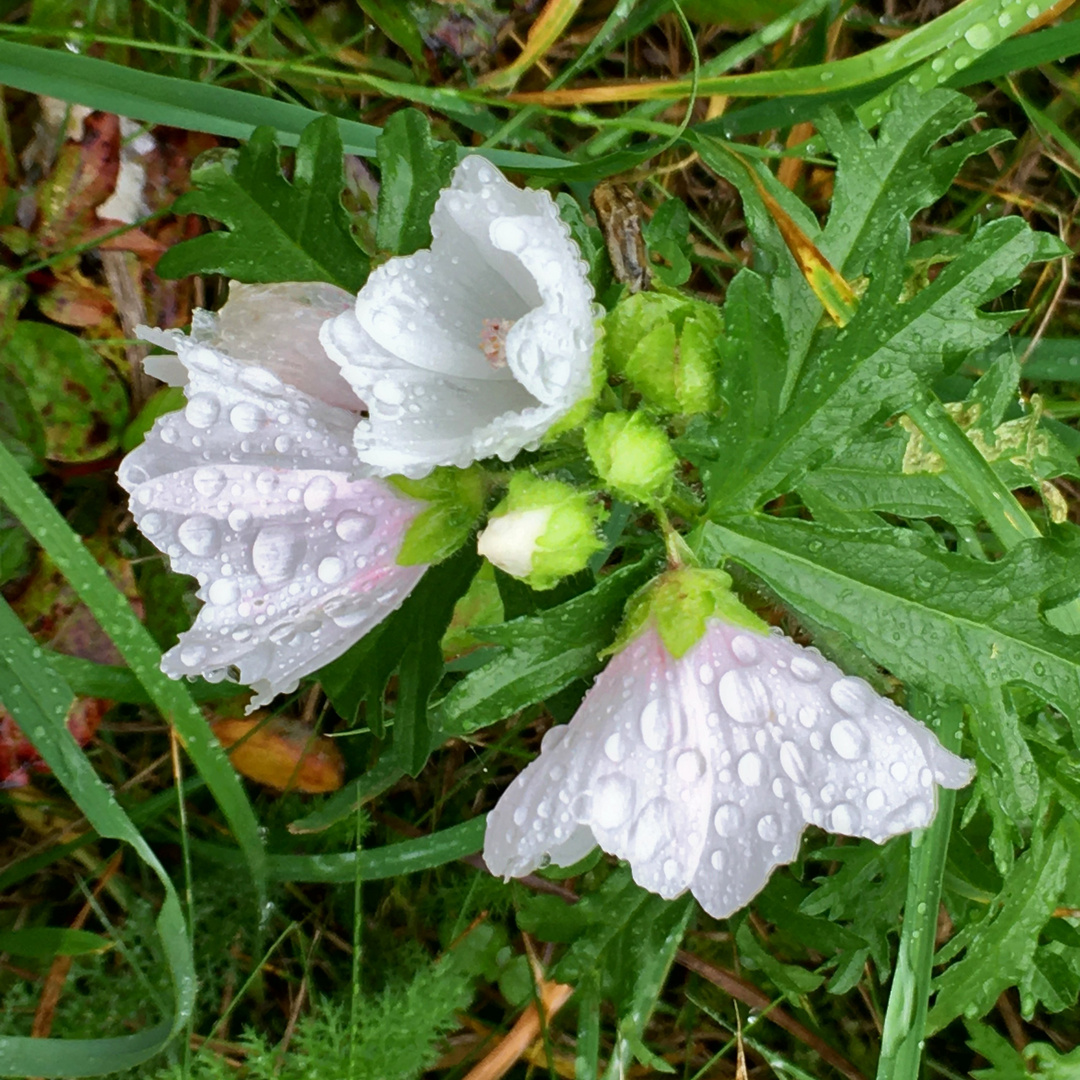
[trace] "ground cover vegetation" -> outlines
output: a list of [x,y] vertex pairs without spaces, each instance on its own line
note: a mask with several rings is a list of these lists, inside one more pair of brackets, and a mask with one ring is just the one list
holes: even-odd
[[[1066,1078],[1080,1069],[1080,452],[1076,282],[1078,28],[1067,3],[675,0],[124,4],[0,3],[0,1014],[0,1076],[182,1078],[716,1076]],[[602,845],[563,868],[514,830],[546,819],[572,756],[558,750],[568,720],[601,728],[606,665],[631,687],[637,663],[681,674],[695,644],[757,658],[752,635],[772,627],[767,653],[822,684],[845,719],[763,756],[698,799],[704,758],[671,757],[686,807],[636,814],[629,840],[565,793]],[[414,369],[443,347],[411,323],[425,265],[448,298],[487,279],[439,254],[440,234],[495,205],[489,267],[532,238],[539,291],[560,317],[513,334],[533,313],[486,312],[477,347],[516,404],[487,415],[491,390],[462,405]],[[184,489],[168,455],[201,451],[224,401],[234,430],[239,494],[277,517],[250,544],[262,580],[313,587],[314,607],[276,631],[229,622],[229,654],[215,667],[195,636],[238,599],[215,557],[224,526],[186,500],[222,496],[217,458]],[[305,578],[294,539],[330,504],[330,464],[293,497],[264,469],[243,480],[243,455],[289,457],[306,430],[347,424],[354,497],[409,507],[381,547],[350,503],[335,533],[394,582],[376,618],[333,593],[345,555],[331,548]],[[908,748],[885,791],[868,778],[887,707],[867,687],[903,706],[934,776],[890,823],[875,816],[907,779]],[[682,877],[693,817],[764,861],[758,881],[715,854],[735,893]],[[779,680],[731,682],[702,672],[732,722],[791,723]],[[738,798],[760,784],[760,769],[802,795],[744,823]],[[485,817],[531,761],[544,787],[493,815],[506,834],[485,844]],[[667,745],[650,698],[622,772]],[[328,323],[292,351],[287,323],[298,295]],[[403,312],[375,370],[364,297],[375,313]],[[284,388],[242,357],[241,338],[293,368]],[[328,396],[304,358],[325,347],[345,376]],[[440,404],[413,430],[401,405],[418,384]],[[859,806],[825,789],[850,782]]]

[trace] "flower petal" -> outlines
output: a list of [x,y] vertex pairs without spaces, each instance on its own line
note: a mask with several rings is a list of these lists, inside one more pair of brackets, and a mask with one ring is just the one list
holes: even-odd
[[[193,314],[191,336],[139,326],[138,335],[181,355],[183,349],[205,344],[241,363],[258,366],[275,374],[283,381],[328,404],[360,413],[365,406],[343,379],[339,367],[328,359],[319,343],[319,330],[324,321],[352,308],[355,299],[343,289],[325,283],[305,282],[249,285],[231,281],[228,300],[217,313],[198,309]],[[166,358],[150,357],[146,362],[147,372],[173,385],[179,385],[177,363],[169,364]]]
[[860,680],[847,677],[835,665],[777,633],[760,635],[712,618],[702,638],[678,661],[668,653],[654,627],[646,627],[603,671],[568,727],[547,733],[540,755],[510,786],[488,818],[484,857],[493,872],[507,876],[529,872],[548,858],[564,866],[592,835],[605,851],[628,860],[637,884],[670,898],[689,888],[708,913],[723,918],[745,905],[765,884],[773,868],[795,859],[805,823],[878,841],[929,823],[936,810],[936,784],[959,788],[970,780],[971,765],[945,750],[928,730]]
[[165,657],[162,668],[171,676],[198,675],[220,680],[231,666],[256,692],[249,711],[294,688],[298,679],[337,657],[404,601],[426,567],[397,565],[395,559],[408,526],[423,506],[375,479],[364,478],[350,441],[355,414],[326,404],[285,384],[266,369],[236,363],[206,346],[186,346],[181,354],[189,373],[187,408],[159,419],[144,443],[124,460],[118,473],[139,528],[169,556],[177,570],[196,576],[204,604],[193,627]]
[[522,449],[535,447],[548,429],[590,391],[595,337],[593,296],[585,265],[548,193],[517,189],[482,158],[468,157],[456,168],[451,187],[441,194],[432,218],[432,249],[392,260],[372,273],[357,299],[356,311],[338,316],[324,326],[320,340],[351,386],[370,406],[370,420],[356,429],[359,458],[383,474],[399,471],[420,477],[438,465],[464,466],[489,454],[508,460]]

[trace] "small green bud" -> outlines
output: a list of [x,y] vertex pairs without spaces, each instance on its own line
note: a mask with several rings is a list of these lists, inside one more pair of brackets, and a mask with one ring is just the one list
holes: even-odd
[[678,660],[705,634],[707,620],[713,617],[758,633],[768,633],[768,625],[742,604],[731,590],[732,578],[722,570],[681,567],[661,574],[646,585],[631,601],[616,640],[608,651],[612,653],[619,651],[651,621],[655,621],[658,632],[668,652]]
[[715,411],[720,405],[717,377],[720,361],[720,342],[724,329],[722,316],[716,307],[707,303],[664,293],[642,293],[629,297],[617,305],[606,318],[606,352],[610,370],[625,376],[641,394],[646,404],[672,414],[690,414]]
[[406,534],[397,561],[399,565],[413,565],[439,562],[458,550],[467,539],[483,509],[484,501],[484,483],[482,470],[474,465],[466,469],[439,467],[421,480],[392,475],[388,480],[408,496],[428,502],[429,506],[416,517]]
[[667,497],[671,490],[677,458],[663,429],[641,413],[610,413],[588,423],[585,430],[586,448],[599,476],[612,491],[636,501],[646,503]]
[[550,589],[563,578],[584,569],[590,557],[604,545],[596,529],[604,510],[590,498],[590,494],[557,480],[543,479],[523,471],[512,475],[507,496],[492,513],[487,526],[478,538],[478,551],[500,569],[527,582],[534,590]]

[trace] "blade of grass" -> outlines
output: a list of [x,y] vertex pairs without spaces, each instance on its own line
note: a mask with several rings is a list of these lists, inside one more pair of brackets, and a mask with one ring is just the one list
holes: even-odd
[[137,1034],[101,1039],[39,1039],[24,1037],[0,1037],[0,1075],[11,1076],[87,1077],[132,1068],[155,1055],[185,1026],[193,1012],[196,985],[190,939],[178,896],[170,878],[148,844],[102,782],[67,729],[66,718],[73,695],[5,601],[0,598],[0,699],[59,781],[99,835],[129,843],[161,882],[166,895],[156,922],[174,990],[174,1013],[162,1022]]
[[[967,67],[979,56],[1052,8],[1055,0],[1005,0],[964,0],[953,9],[915,30],[866,52],[837,61],[791,69],[701,78],[698,92],[708,95],[747,96],[775,96],[799,93],[817,93],[854,87],[886,75],[896,75],[912,65],[927,62],[926,74],[919,68],[918,85],[934,86]],[[630,101],[678,99],[690,95],[691,79],[638,82],[512,95],[511,100],[519,103],[563,106]]]
[[52,559],[113,643],[166,721],[174,726],[197,770],[206,782],[231,827],[253,879],[260,906],[266,895],[266,856],[254,811],[236,774],[206,722],[182,683],[171,680],[160,670],[161,652],[149,633],[134,614],[124,596],[115,587],[47,497],[23,471],[4,445],[0,442],[0,497]]
[[[952,824],[956,791],[939,788],[938,813],[930,828],[912,833],[907,891],[897,961],[893,976],[883,1028],[877,1080],[918,1080],[924,1044],[933,959],[942,886]],[[963,709],[956,704],[937,710],[937,724],[931,724],[945,749],[959,753]],[[921,695],[913,694],[911,706],[916,715],[928,721],[934,710],[931,702]]]
[[525,45],[520,55],[509,65],[490,73],[481,80],[481,84],[490,89],[500,91],[512,88],[530,68],[539,63],[556,42],[581,5],[582,0],[549,0],[529,29]]

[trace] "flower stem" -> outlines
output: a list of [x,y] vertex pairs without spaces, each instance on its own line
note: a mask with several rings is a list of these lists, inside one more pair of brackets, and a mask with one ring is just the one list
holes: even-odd
[[[928,829],[914,831],[911,837],[908,884],[900,942],[883,1028],[881,1049],[876,1080],[918,1080],[923,1049],[939,907],[955,802],[955,791],[940,787],[938,814]],[[929,700],[922,698],[923,709],[917,708],[920,696],[913,695],[913,711],[927,719],[936,714],[937,724],[930,723],[944,747],[955,752],[959,750],[962,721],[962,706],[954,705],[935,708]]]

